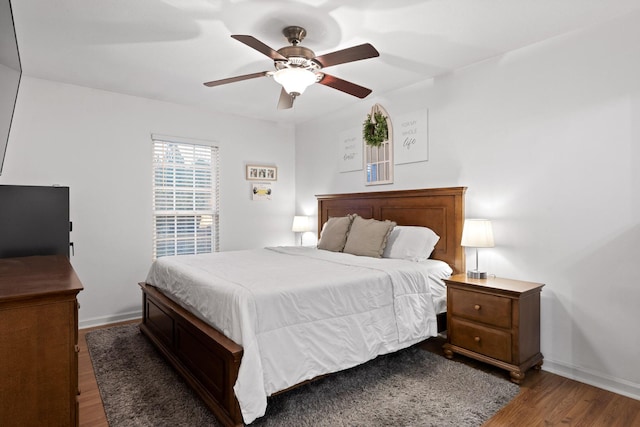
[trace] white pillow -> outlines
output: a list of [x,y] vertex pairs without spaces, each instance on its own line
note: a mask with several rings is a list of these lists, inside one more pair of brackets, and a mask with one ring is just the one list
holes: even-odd
[[389,258],[402,259],[419,262],[428,259],[440,238],[437,234],[427,227],[409,226],[397,226],[392,230],[383,253],[383,258]]

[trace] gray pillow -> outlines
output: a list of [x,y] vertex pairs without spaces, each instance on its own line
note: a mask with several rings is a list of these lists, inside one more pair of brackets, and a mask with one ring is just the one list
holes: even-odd
[[335,217],[329,218],[322,228],[320,239],[317,246],[320,249],[338,252],[343,251],[347,239],[347,235],[350,229],[354,215],[348,215],[344,217]]
[[388,220],[380,221],[373,219],[364,219],[360,216],[356,216],[351,226],[343,252],[355,255],[374,257],[380,258],[387,243],[388,238],[396,223]]

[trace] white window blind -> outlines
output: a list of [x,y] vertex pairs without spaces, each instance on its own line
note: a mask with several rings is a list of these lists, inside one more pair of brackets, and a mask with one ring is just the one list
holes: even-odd
[[218,228],[219,220],[218,162],[218,147],[163,140],[153,138],[153,258],[171,255],[197,254],[215,252],[219,250]]

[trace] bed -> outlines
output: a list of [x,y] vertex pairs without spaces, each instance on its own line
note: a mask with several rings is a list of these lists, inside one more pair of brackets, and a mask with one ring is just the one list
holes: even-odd
[[[172,266],[170,258],[151,270],[147,282],[139,284],[143,291],[143,319],[140,329],[194,389],[224,425],[242,425],[245,420],[251,422],[265,408],[253,406],[251,381],[260,380],[257,388],[269,395],[281,392],[317,376],[336,371],[418,342],[437,331],[435,325],[424,324],[429,331],[418,334],[415,327],[404,331],[398,326],[397,335],[405,337],[396,344],[385,338],[377,346],[377,338],[369,336],[372,331],[385,336],[396,332],[389,324],[400,325],[393,317],[398,315],[398,305],[414,294],[413,290],[404,287],[387,271],[400,271],[397,276],[416,274],[410,282],[420,282],[421,290],[428,287],[428,273],[419,269],[445,264],[454,273],[464,271],[464,252],[460,244],[464,214],[464,187],[326,195],[317,196],[319,231],[329,219],[355,214],[363,218],[393,221],[399,225],[428,227],[440,237],[428,262],[419,263],[358,257],[307,248],[268,248],[250,252],[252,268],[235,268],[228,262],[235,255],[228,253],[217,254],[218,265],[209,259],[196,256],[189,258],[188,266]],[[355,286],[352,295],[341,295],[328,305],[314,304],[324,297],[312,291],[326,262],[345,281],[350,276],[365,276],[369,278],[366,297],[359,297]],[[281,290],[288,297],[276,300],[269,294],[260,295],[256,287],[249,292],[256,301],[249,318],[244,314],[224,314],[224,307],[244,298],[246,288],[261,278],[269,286]],[[188,288],[201,290],[200,284],[214,271],[226,281],[244,284],[228,295],[221,293],[213,299],[203,293],[191,299],[181,297],[187,282],[194,281]],[[367,323],[363,333],[362,345],[349,341],[344,347],[329,340],[330,336],[353,336],[344,328]],[[333,324],[334,319],[312,317],[330,307],[338,311],[357,304],[349,322]],[[283,271],[279,265],[280,259],[292,257],[297,260],[289,275],[275,277],[268,272]],[[293,286],[299,276],[304,276],[306,297],[289,295],[287,286]],[[298,311],[309,317],[306,322],[289,323],[290,313]],[[375,323],[366,310],[379,310],[385,320]],[[168,271],[170,287],[161,280],[164,270]],[[332,354],[336,354],[341,364],[333,364]],[[267,344],[276,343],[270,354]],[[307,324],[320,326],[308,330]],[[290,365],[295,373],[286,372]],[[389,277],[393,286],[385,284]],[[344,257],[351,257],[348,262],[343,262]],[[209,325],[220,325],[219,330]],[[278,353],[277,348],[288,349]]]

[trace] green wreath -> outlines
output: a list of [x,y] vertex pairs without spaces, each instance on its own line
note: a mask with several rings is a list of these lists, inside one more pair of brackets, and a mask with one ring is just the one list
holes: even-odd
[[378,147],[385,141],[388,139],[387,117],[383,116],[381,113],[375,112],[372,120],[371,114],[367,114],[367,118],[363,124],[363,137],[367,145]]

